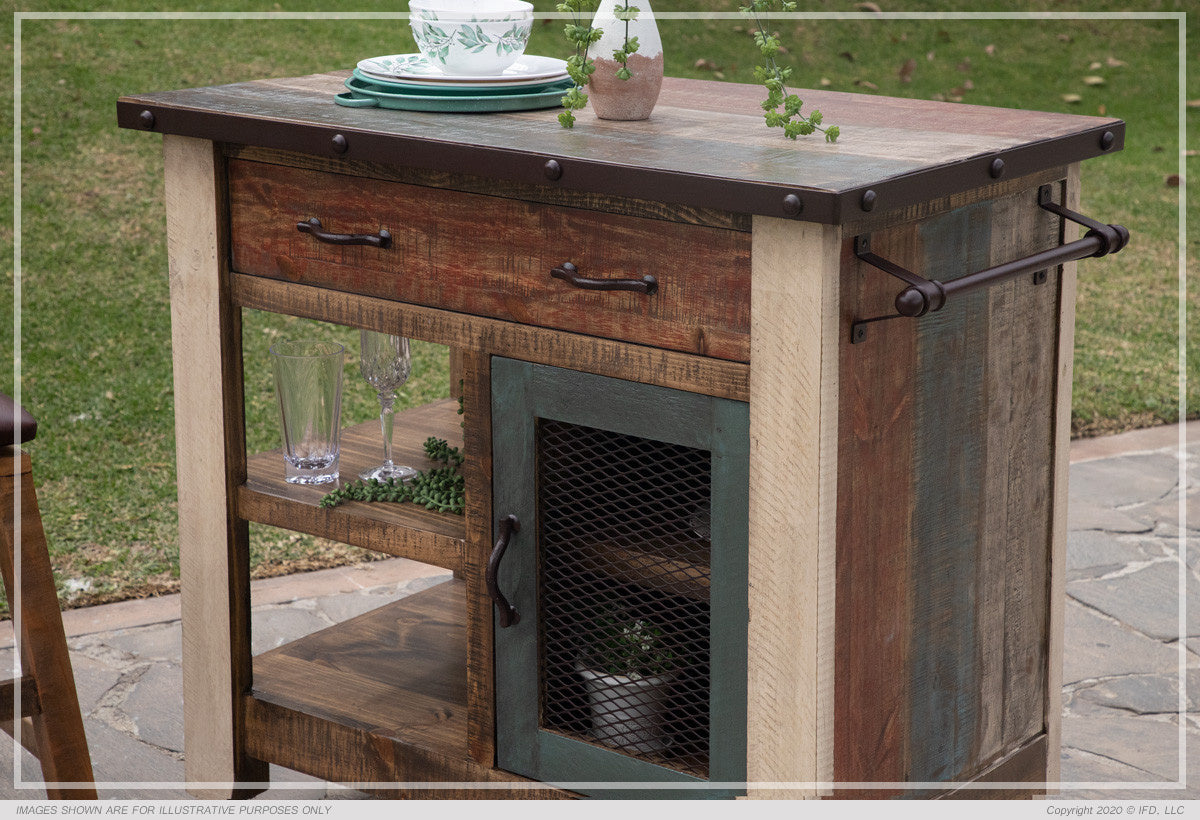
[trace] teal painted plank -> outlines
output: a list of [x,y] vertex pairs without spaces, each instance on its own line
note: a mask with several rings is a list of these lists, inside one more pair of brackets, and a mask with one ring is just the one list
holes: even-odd
[[[519,773],[535,771],[539,766],[537,745],[527,741],[537,732],[538,706],[536,625],[537,621],[536,532],[536,504],[534,498],[534,416],[532,410],[531,381],[528,364],[496,357],[492,358],[493,510],[496,520],[515,513],[523,526],[511,541],[498,575],[500,587],[521,616],[519,622],[507,628],[494,627],[495,645],[497,762],[500,768]],[[493,544],[499,532],[493,520]]]
[[[909,779],[917,781],[953,780],[969,763],[980,721],[980,675],[976,637],[976,596],[977,552],[980,542],[987,407],[985,394],[987,292],[954,299],[944,310],[919,319],[915,385],[915,422],[913,548],[910,583],[913,620],[909,658],[910,730],[908,741]],[[990,204],[961,209],[929,223],[920,230],[926,264],[925,277],[947,280],[987,267],[990,262]]]
[[[536,740],[543,765],[541,780],[566,789],[590,796],[605,799],[684,799],[718,798],[734,796],[728,789],[706,787],[704,780],[614,751],[581,743],[570,738],[547,732],[540,732]],[[667,786],[672,783],[687,784],[692,788],[672,790]]]
[[747,702],[748,588],[749,407],[747,403],[715,400],[714,423],[711,440],[713,513],[711,517],[712,543],[711,665],[717,670],[730,670],[729,674],[714,674],[711,682],[710,707],[711,728],[709,778],[713,781],[737,782],[746,780],[747,720]]
[[701,449],[708,449],[713,425],[712,398],[698,394],[543,365],[530,364],[531,392],[536,398],[536,411],[539,416],[619,433]]

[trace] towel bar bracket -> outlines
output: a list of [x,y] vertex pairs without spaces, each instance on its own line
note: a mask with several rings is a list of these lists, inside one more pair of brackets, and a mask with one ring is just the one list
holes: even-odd
[[1048,269],[1071,261],[1117,253],[1129,242],[1129,231],[1120,225],[1102,223],[1053,202],[1053,185],[1047,184],[1038,188],[1038,206],[1045,210],[1089,229],[1082,238],[1048,250],[944,282],[923,277],[871,251],[870,234],[855,236],[854,251],[858,259],[903,281],[908,285],[895,299],[896,313],[853,321],[851,328],[851,342],[856,344],[866,340],[866,325],[874,322],[903,317],[917,317],[942,309],[952,295],[971,292],[1020,275],[1032,273],[1035,286],[1048,281]]

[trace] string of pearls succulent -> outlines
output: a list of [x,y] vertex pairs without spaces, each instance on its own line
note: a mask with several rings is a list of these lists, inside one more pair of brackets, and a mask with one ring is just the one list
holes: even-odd
[[424,452],[430,460],[445,465],[420,472],[406,481],[372,479],[350,482],[324,496],[319,503],[320,507],[331,508],[347,501],[414,503],[444,513],[463,514],[465,505],[464,479],[459,469],[465,458],[459,448],[449,446],[445,440],[430,436],[424,443]]

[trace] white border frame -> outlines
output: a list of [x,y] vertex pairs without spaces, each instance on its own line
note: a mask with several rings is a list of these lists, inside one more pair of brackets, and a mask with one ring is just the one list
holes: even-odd
[[[839,20],[1072,20],[1127,19],[1177,20],[1179,47],[1178,128],[1179,220],[1178,232],[1179,432],[1178,516],[1179,672],[1179,776],[1177,782],[1048,782],[1044,784],[1017,783],[897,782],[777,782],[674,784],[670,788],[713,788],[791,790],[866,789],[1026,789],[1039,785],[1051,791],[1078,790],[1155,790],[1186,789],[1187,623],[1186,505],[1184,501],[1186,482],[1186,334],[1187,326],[1186,269],[1186,12],[793,12],[773,12],[770,19]],[[21,402],[22,183],[22,83],[21,56],[22,22],[31,20],[408,20],[409,12],[110,12],[14,12],[13,161],[13,284],[14,292],[13,325],[14,379],[12,398],[18,407]],[[95,789],[144,789],[148,791],[175,789],[285,788],[289,790],[327,789],[326,783],[232,783],[97,781]],[[525,787],[528,783],[341,783],[349,788],[426,789],[506,789]],[[14,721],[13,787],[19,790],[42,790],[46,782],[22,780],[21,721]],[[20,674],[20,589],[21,557],[19,548],[14,555],[16,590],[12,607],[15,639],[14,676]],[[745,19],[741,12],[654,12],[657,19]],[[574,782],[554,784],[565,789],[605,788],[662,789],[662,783],[605,783]],[[20,501],[21,477],[19,468],[15,476],[15,543],[21,543]],[[538,12],[537,19],[568,19],[568,14]],[[21,692],[14,687],[14,714],[20,714]],[[90,784],[65,783],[52,784],[60,788],[74,788]]]

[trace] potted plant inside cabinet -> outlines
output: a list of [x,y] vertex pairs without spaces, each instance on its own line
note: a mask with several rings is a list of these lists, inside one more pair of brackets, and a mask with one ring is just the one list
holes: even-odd
[[591,717],[592,737],[604,745],[629,753],[650,753],[662,751],[667,745],[664,717],[671,687],[676,677],[677,656],[666,641],[663,630],[647,619],[635,617],[623,610],[601,618],[588,652],[576,662],[575,671],[584,680]]

